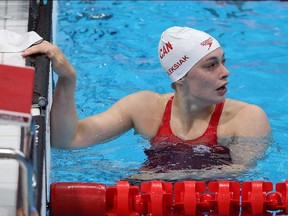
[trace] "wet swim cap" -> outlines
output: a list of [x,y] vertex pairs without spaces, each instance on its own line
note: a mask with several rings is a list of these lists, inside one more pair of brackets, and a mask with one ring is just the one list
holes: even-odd
[[217,40],[205,32],[194,29],[187,27],[181,27],[176,26],[169,28],[162,33],[158,48],[158,52],[161,65],[173,82],[174,82],[182,78],[198,61],[211,52],[220,47],[220,45]]

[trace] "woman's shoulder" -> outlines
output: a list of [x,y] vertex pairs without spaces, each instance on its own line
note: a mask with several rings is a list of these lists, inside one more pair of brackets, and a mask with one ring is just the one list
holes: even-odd
[[145,118],[148,114],[150,117],[157,116],[158,116],[162,114],[166,106],[167,102],[172,95],[173,97],[173,93],[161,94],[155,92],[149,91],[140,91],[126,96],[119,100],[114,106],[116,109],[121,110],[128,115],[135,116],[133,117],[137,116],[137,119],[142,117]]
[[251,136],[263,134],[270,130],[270,128],[267,116],[264,110],[260,106],[253,104],[248,103],[241,101],[230,99],[226,99],[223,112],[223,122],[227,124],[231,129],[235,128],[235,134],[249,135]]
[[225,102],[225,110],[227,113],[234,114],[240,114],[245,115],[249,114],[249,115],[257,113],[263,113],[264,111],[261,107],[255,104],[248,103],[243,101],[232,99],[226,99]]
[[144,91],[141,91],[134,93],[130,95],[131,97],[144,98],[149,98],[151,97],[153,99],[157,98],[157,99],[161,98],[159,99],[165,99],[165,98],[169,99],[170,97],[174,95],[174,93],[168,93],[162,94],[152,91],[146,90],[142,90]]
[[139,133],[146,137],[152,138],[157,132],[159,126],[161,122],[162,118],[167,102],[171,97],[173,93],[164,94],[160,94],[155,92],[149,91],[141,91],[129,95],[121,99],[119,102],[118,109],[120,106],[122,111],[126,113],[132,119],[135,130]]
[[131,94],[123,98],[122,100],[127,101],[129,101],[139,105],[141,105],[145,103],[148,106],[150,106],[162,104],[166,104],[170,97],[171,98],[174,94],[175,93],[171,93],[161,94],[156,92],[145,90],[146,91],[141,91],[134,93]]

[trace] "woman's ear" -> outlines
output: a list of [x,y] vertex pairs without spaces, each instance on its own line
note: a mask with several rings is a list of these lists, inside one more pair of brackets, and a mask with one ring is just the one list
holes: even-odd
[[183,83],[185,79],[183,76],[182,78],[181,78],[175,82],[177,85],[183,85]]
[[176,88],[179,84],[179,86],[183,86],[184,84],[185,78],[187,74],[183,76],[183,77],[176,81],[171,84],[172,88],[175,90],[176,90]]

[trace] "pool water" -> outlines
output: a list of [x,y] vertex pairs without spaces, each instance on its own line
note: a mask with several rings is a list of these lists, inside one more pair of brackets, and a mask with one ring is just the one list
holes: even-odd
[[[80,1],[58,1],[57,19],[54,42],[61,48],[76,69],[77,74],[76,104],[80,119],[105,110],[119,99],[128,94],[143,90],[150,90],[162,93],[171,92],[170,81],[160,66],[157,55],[158,40],[163,30],[174,25],[193,27],[208,32],[218,39],[224,49],[227,60],[227,67],[230,73],[227,97],[240,100],[259,105],[266,111],[273,130],[274,142],[269,148],[264,159],[258,161],[257,166],[236,179],[242,181],[255,179],[275,182],[281,182],[287,179],[288,173],[287,165],[288,159],[288,149],[287,145],[288,131],[288,89],[287,85],[288,75],[288,56],[287,52],[288,44],[288,3],[273,1],[252,2],[230,1],[102,1]],[[118,179],[123,179],[137,171],[146,158],[143,149],[149,147],[149,143],[138,136],[134,136],[132,130],[112,142],[71,151],[52,149],[51,172],[51,182],[70,181],[100,182],[109,185],[115,185]]]

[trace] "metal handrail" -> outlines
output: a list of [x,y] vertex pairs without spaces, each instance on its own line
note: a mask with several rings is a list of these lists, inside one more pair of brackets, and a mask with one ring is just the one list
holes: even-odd
[[3,159],[12,159],[16,160],[20,163],[21,171],[23,172],[21,176],[22,183],[23,203],[23,207],[24,215],[26,216],[30,216],[31,214],[31,209],[34,208],[34,204],[33,187],[32,183],[33,183],[32,179],[33,175],[33,169],[31,164],[27,158],[26,158],[24,153],[18,150],[14,149],[4,148],[0,148],[0,158]]

